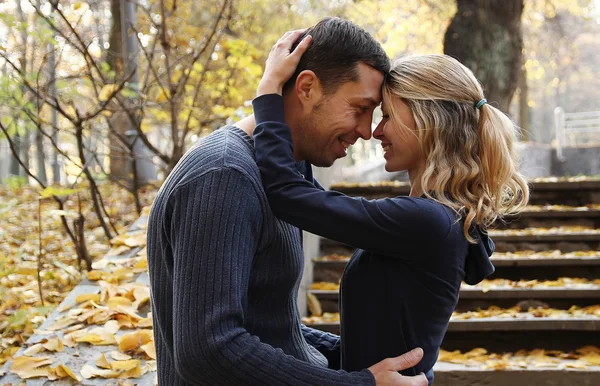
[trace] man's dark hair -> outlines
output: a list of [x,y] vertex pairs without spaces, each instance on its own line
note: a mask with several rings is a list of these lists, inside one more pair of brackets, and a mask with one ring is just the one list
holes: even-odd
[[303,55],[293,76],[284,86],[285,91],[294,85],[298,75],[305,70],[312,70],[320,80],[326,94],[334,93],[343,83],[359,80],[358,63],[362,62],[379,71],[386,74],[390,71],[390,61],[382,47],[366,30],[347,20],[335,17],[329,17],[322,20],[314,26],[308,29],[295,43],[292,49],[296,48],[297,44],[307,35],[312,35],[312,41],[308,49]]

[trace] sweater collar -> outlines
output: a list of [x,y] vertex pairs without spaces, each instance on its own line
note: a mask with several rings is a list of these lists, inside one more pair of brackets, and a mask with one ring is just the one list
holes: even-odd
[[247,134],[247,133],[236,126],[232,125],[228,125],[224,127],[224,129],[230,131],[234,134],[242,138],[247,146],[251,150],[252,154],[255,154],[254,139]]

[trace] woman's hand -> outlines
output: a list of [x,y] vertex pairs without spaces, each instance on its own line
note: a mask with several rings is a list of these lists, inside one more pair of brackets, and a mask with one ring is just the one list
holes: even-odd
[[257,97],[262,95],[275,93],[281,95],[284,84],[292,77],[303,54],[310,44],[312,38],[309,34],[301,41],[293,52],[290,51],[294,43],[307,29],[300,29],[302,30],[288,31],[282,36],[272,48],[265,64],[265,71],[257,89]]

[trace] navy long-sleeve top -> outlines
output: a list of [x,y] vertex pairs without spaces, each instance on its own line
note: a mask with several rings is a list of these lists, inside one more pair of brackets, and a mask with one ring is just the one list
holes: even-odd
[[272,210],[282,220],[315,234],[359,248],[352,257],[342,277],[340,293],[341,333],[341,368],[350,371],[370,366],[385,358],[399,355],[419,346],[424,349],[424,358],[416,367],[401,371],[405,376],[425,372],[431,385],[433,381],[433,368],[452,313],[457,303],[461,281],[476,284],[494,271],[489,258],[495,246],[485,233],[474,229],[477,244],[469,244],[463,233],[463,224],[452,209],[426,197],[399,197],[371,200],[346,196],[338,192],[322,190],[302,177],[293,155],[293,146],[290,129],[284,121],[283,98],[275,93],[256,98],[253,103],[257,126],[254,132],[256,156],[264,188]]

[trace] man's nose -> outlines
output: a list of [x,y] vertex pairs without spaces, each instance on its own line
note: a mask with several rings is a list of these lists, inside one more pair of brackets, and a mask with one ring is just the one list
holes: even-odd
[[371,124],[371,120],[362,120],[359,124],[356,130],[360,138],[367,140],[371,138],[371,131],[372,129]]

